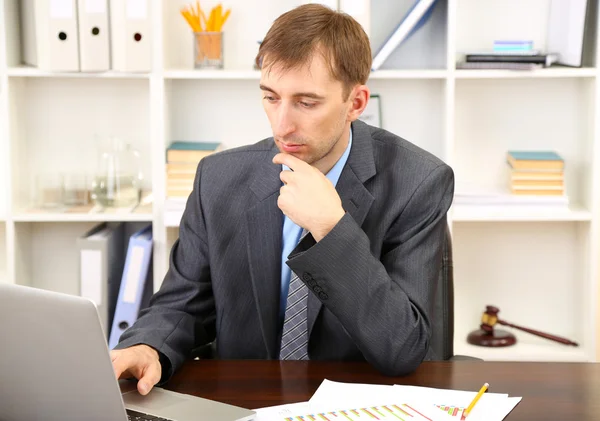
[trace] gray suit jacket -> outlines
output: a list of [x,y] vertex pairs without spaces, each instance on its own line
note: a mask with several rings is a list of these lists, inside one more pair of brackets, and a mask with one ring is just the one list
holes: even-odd
[[[439,275],[446,217],[453,196],[454,178],[451,168],[429,153],[388,132],[357,121],[352,123],[353,145],[336,187],[346,214],[327,236],[317,243],[308,234],[289,256],[287,263],[309,287],[308,306],[309,358],[313,360],[365,360],[387,375],[401,375],[411,372],[425,359],[435,358],[430,351],[431,322],[429,316],[433,302],[435,284]],[[203,158],[198,167],[193,192],[189,198],[181,221],[179,238],[171,250],[170,267],[162,285],[136,323],[122,335],[118,349],[145,342],[159,351],[163,368],[161,383],[167,380],[189,355],[192,348],[217,339],[217,357],[225,359],[277,359],[283,214],[277,206],[281,166],[271,163],[277,149],[271,137],[254,145],[229,150]]]

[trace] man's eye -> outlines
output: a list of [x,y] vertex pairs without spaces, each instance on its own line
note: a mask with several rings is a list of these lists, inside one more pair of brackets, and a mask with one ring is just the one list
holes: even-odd
[[300,103],[303,107],[308,108],[312,108],[317,104],[313,103],[303,102],[301,101]]
[[265,99],[270,102],[276,101],[275,100],[275,98],[271,96],[264,96],[264,100]]

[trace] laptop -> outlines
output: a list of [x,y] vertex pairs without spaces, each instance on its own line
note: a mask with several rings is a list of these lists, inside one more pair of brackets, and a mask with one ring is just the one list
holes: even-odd
[[245,421],[255,418],[254,411],[210,400],[170,391],[156,387],[146,396],[142,396],[135,390],[121,394],[119,383],[115,377],[106,340],[97,310],[92,301],[81,297],[13,284],[0,283],[0,420],[21,421],[42,420],[87,420],[118,421],[151,419],[156,420],[164,419],[175,421],[207,420],[214,421]]

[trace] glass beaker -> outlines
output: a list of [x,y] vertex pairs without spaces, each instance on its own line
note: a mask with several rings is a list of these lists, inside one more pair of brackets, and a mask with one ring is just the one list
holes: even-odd
[[66,206],[84,206],[89,204],[89,192],[90,188],[89,184],[89,177],[84,173],[64,173],[62,177],[63,201]]
[[63,207],[63,201],[62,178],[60,174],[46,172],[42,173],[36,174],[34,181],[33,202],[35,207],[46,209],[59,209]]
[[141,170],[140,153],[118,137],[110,137],[105,141],[100,153],[98,168],[92,184],[92,198],[96,204],[104,208],[115,207],[132,207],[138,204],[141,196],[141,185],[143,178]]

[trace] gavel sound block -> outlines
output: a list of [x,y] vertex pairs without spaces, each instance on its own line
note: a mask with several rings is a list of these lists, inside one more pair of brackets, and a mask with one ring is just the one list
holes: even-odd
[[502,347],[516,344],[516,336],[507,331],[496,329],[493,327],[497,324],[503,325],[518,329],[529,333],[538,336],[567,345],[578,346],[577,343],[564,338],[535,330],[515,325],[502,320],[498,318],[499,308],[487,305],[482,317],[482,321],[479,329],[470,333],[467,338],[467,342],[474,345],[489,347]]

